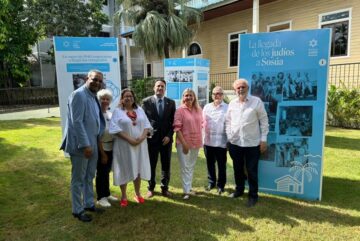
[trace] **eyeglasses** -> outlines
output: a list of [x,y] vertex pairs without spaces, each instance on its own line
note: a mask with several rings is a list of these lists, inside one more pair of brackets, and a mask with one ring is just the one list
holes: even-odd
[[103,81],[104,80],[94,77],[96,78],[90,78],[93,82],[97,82],[102,83]]
[[217,95],[222,96],[224,94],[219,92],[217,93],[212,93],[212,95]]

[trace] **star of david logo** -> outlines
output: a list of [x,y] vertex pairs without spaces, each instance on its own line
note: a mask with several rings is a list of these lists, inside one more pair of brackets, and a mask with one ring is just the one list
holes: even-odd
[[316,46],[317,46],[317,40],[313,39],[309,41],[309,46],[313,48]]

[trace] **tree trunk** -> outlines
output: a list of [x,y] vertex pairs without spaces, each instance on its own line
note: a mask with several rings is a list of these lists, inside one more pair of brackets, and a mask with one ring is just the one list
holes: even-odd
[[6,63],[3,61],[1,61],[0,66],[0,78],[2,79],[4,86],[3,86],[5,90],[6,95],[6,99],[4,103],[1,103],[7,105],[11,105],[13,101],[13,97],[12,99],[11,94],[10,88],[12,87],[8,84],[12,83],[9,80],[9,72],[7,68]]
[[170,58],[170,54],[169,45],[167,41],[164,46],[164,54],[166,59]]

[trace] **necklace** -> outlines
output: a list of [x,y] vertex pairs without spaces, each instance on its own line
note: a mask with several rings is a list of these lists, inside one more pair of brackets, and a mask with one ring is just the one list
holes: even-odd
[[126,113],[129,118],[131,119],[133,127],[134,126],[136,126],[136,123],[137,115],[135,111],[127,111]]

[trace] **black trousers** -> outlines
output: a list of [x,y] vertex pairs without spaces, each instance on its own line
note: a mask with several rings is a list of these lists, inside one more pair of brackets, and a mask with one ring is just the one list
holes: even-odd
[[258,166],[260,155],[260,146],[250,147],[241,147],[236,145],[230,144],[229,147],[229,152],[233,162],[234,175],[236,186],[236,191],[243,193],[245,188],[245,184],[244,163],[247,171],[248,178],[249,190],[249,198],[258,199]]
[[[215,147],[204,145],[204,152],[206,157],[208,174],[208,182],[211,187],[215,187],[216,184],[218,188],[224,188],[226,183],[226,171],[227,153],[226,155],[227,149],[225,148],[219,147]],[[217,161],[218,173],[218,178],[217,180],[216,173],[216,169],[215,164]]]
[[111,151],[105,151],[106,154],[108,158],[108,162],[106,164],[102,164],[100,154],[99,155],[97,163],[97,165],[96,180],[95,178],[96,184],[97,200],[99,200],[104,197],[108,197],[110,195],[109,180],[109,174],[111,170],[113,158],[113,152]]
[[171,159],[172,143],[168,143],[168,144],[164,146],[162,145],[150,145],[148,142],[148,148],[150,161],[151,171],[151,178],[149,182],[148,190],[152,191],[155,189],[156,181],[156,168],[158,160],[159,155],[160,153],[161,169],[161,187],[162,191],[167,191],[170,179],[170,163]]

